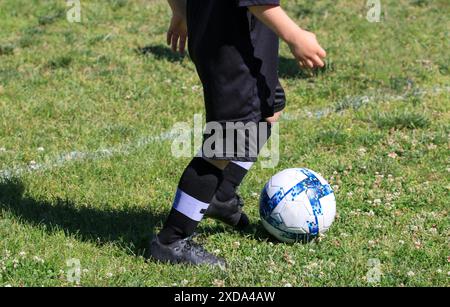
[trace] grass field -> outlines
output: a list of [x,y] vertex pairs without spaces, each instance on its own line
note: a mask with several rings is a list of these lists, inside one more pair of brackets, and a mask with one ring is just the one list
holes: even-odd
[[[314,31],[329,54],[327,69],[312,75],[298,71],[286,45],[282,45],[280,74],[288,95],[286,114],[280,125],[280,164],[274,169],[263,169],[256,164],[241,189],[253,225],[246,233],[235,232],[213,221],[202,221],[198,240],[205,243],[208,249],[226,258],[231,265],[224,271],[203,267],[172,266],[144,261],[142,254],[149,236],[160,227],[169,210],[178,179],[189,160],[172,158],[170,139],[163,137],[177,121],[192,122],[193,114],[203,112],[202,91],[192,61],[171,54],[164,44],[170,13],[165,1],[135,0],[82,1],[81,23],[68,23],[64,1],[2,0],[0,7],[0,286],[73,286],[67,277],[73,267],[66,262],[78,258],[81,266],[80,286],[403,286],[449,286],[450,272],[449,224],[450,40],[450,3],[446,0],[382,0],[381,23],[371,23],[366,20],[366,1],[284,0],[285,7],[300,25]],[[306,167],[318,171],[334,185],[339,216],[326,236],[308,244],[285,245],[274,242],[258,222],[258,195],[265,182],[278,171],[290,167]],[[377,272],[382,273],[376,283],[366,278]]]

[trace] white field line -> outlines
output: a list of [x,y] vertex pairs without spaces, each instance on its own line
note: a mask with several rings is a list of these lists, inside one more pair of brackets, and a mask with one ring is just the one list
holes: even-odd
[[0,170],[0,182],[10,179],[19,177],[27,173],[49,170],[61,167],[70,162],[96,160],[121,155],[129,155],[134,151],[155,142],[161,142],[174,139],[175,135],[170,131],[168,132],[164,132],[157,136],[147,136],[139,139],[133,143],[123,144],[116,147],[109,148],[105,148],[90,152],[73,151],[61,154],[50,160],[42,163],[38,163],[32,162],[24,166],[18,166],[7,169]]
[[315,118],[319,119],[332,114],[339,114],[349,109],[358,109],[366,105],[378,102],[385,102],[404,101],[413,97],[417,98],[421,98],[425,96],[435,96],[441,93],[450,92],[450,86],[436,87],[438,86],[426,89],[415,88],[417,89],[410,90],[400,95],[386,94],[378,91],[371,95],[355,96],[349,96],[333,104],[333,106],[314,111],[311,111],[307,109],[300,110],[294,113],[289,113],[283,114],[282,118],[285,120],[290,121],[298,120],[308,118]]
[[[145,136],[132,143],[123,144],[115,147],[99,149],[91,152],[86,152],[74,151],[60,154],[54,158],[48,161],[40,163],[31,162],[27,165],[17,166],[5,169],[0,171],[0,182],[10,179],[20,177],[25,174],[40,171],[50,170],[55,168],[59,168],[71,162],[90,161],[121,155],[130,155],[135,151],[148,145],[157,142],[162,142],[174,139],[177,135],[171,131],[167,131],[155,136]],[[421,97],[428,95],[437,95],[443,92],[450,92],[450,86],[445,87],[435,87],[428,89],[416,89],[413,91],[408,91],[401,95],[390,95],[377,93],[371,96],[360,96],[348,97],[334,104],[334,107],[329,107],[316,111],[310,111],[306,108],[295,113],[285,113],[282,118],[283,121],[293,121],[308,118],[322,118],[332,114],[336,114],[351,108],[355,109],[371,103],[386,101],[400,101],[408,99],[412,96]]]

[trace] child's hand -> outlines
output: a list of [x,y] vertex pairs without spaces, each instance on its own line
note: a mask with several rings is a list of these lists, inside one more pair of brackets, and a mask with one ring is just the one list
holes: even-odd
[[287,42],[294,56],[299,62],[300,66],[312,68],[317,67],[322,67],[326,64],[321,60],[326,57],[326,51],[318,44],[315,34],[301,29],[284,11],[280,6],[261,5],[249,6],[249,11],[270,28],[282,39]]
[[302,67],[314,68],[315,67],[324,67],[324,63],[322,59],[326,58],[326,52],[319,44],[314,33],[312,33],[301,29],[300,28],[298,32],[289,44],[292,53],[299,62],[299,65]]
[[186,18],[179,14],[173,14],[167,35],[167,44],[172,46],[171,47],[174,52],[179,51],[182,55],[185,51],[187,39],[187,27]]

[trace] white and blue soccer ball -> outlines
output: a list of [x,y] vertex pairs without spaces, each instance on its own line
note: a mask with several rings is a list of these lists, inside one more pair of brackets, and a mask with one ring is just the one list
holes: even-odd
[[261,194],[260,203],[260,215],[262,223],[266,230],[276,238],[281,241],[291,243],[299,241],[306,241],[319,235],[327,231],[333,223],[336,213],[336,203],[334,193],[330,185],[322,176],[311,170],[303,168],[293,168],[281,171],[271,178],[265,186]]

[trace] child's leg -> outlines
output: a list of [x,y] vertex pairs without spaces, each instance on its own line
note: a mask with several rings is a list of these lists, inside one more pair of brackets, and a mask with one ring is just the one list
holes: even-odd
[[[236,191],[238,187],[242,182],[253,164],[253,162],[247,162],[231,161],[223,172],[223,179],[219,186],[215,195],[207,211],[206,216],[223,222],[238,229],[245,229],[249,224],[249,220],[246,214],[242,210],[243,202],[241,198],[237,195]],[[281,111],[275,113],[272,117],[264,119],[271,125],[278,121],[281,115]],[[267,133],[267,139],[270,135],[270,127]],[[260,150],[264,144],[259,144]]]
[[244,204],[242,200],[236,192],[237,188],[243,180],[253,162],[241,162],[231,161],[222,173],[223,179],[221,183],[220,183],[217,191],[211,202],[205,215],[205,217],[216,219],[239,230],[243,230],[250,224],[248,216],[243,211],[243,206]]
[[[235,196],[237,187],[241,184],[243,180],[252,166],[254,162],[246,162],[232,161],[228,165],[223,172],[223,179],[218,188],[215,197],[220,201],[227,201]],[[281,116],[282,112],[281,111],[275,113],[272,117],[264,119],[271,125],[277,122]],[[264,144],[260,144],[261,148]]]
[[186,238],[193,234],[197,226],[202,219],[222,179],[222,168],[226,168],[228,161],[220,161],[206,160],[197,156],[191,162],[185,170],[180,180],[172,209],[165,224],[158,237],[162,244],[170,244],[178,240]]
[[243,180],[252,166],[254,162],[243,162],[233,161],[223,170],[223,179],[219,186],[215,195],[219,201],[227,201],[234,197],[235,197],[237,187],[241,184]]

